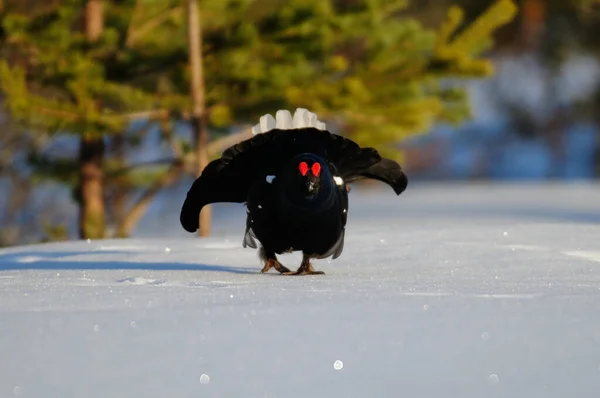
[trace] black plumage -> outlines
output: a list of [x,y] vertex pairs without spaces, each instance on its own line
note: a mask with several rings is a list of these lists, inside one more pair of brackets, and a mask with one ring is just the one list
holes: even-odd
[[[397,162],[381,157],[374,148],[362,148],[350,139],[316,128],[308,127],[293,129],[274,129],[241,142],[225,150],[220,158],[209,163],[200,177],[195,180],[187,194],[181,210],[180,221],[185,230],[192,233],[199,229],[199,214],[203,206],[217,202],[229,202],[246,203],[247,209],[246,231],[243,242],[244,247],[257,248],[256,239],[262,244],[261,257],[265,263],[262,272],[266,272],[272,267],[285,274],[301,275],[323,273],[313,270],[310,259],[337,258],[343,251],[348,208],[348,183],[361,179],[375,179],[390,185],[398,196],[407,188],[407,178]],[[296,272],[291,272],[278,261],[276,255],[293,251],[303,251],[302,263]]]

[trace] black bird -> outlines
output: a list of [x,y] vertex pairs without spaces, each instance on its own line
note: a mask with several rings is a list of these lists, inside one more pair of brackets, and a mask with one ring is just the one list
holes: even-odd
[[[270,115],[261,116],[261,123],[253,128],[255,136],[226,149],[220,158],[209,163],[190,188],[181,209],[180,222],[186,231],[193,233],[199,228],[199,214],[204,205],[219,202],[247,203],[247,216],[243,247],[257,248],[256,239],[261,243],[260,256],[264,263],[263,274],[273,267],[282,274],[293,275],[324,274],[313,269],[310,259],[338,258],[343,250],[348,208],[348,183],[361,179],[372,179],[387,183],[398,196],[406,189],[408,181],[399,164],[383,157],[374,148],[362,148],[351,140],[329,132],[313,113],[299,107],[292,118],[288,111],[277,111],[277,120]],[[278,261],[277,255],[302,250],[303,260],[297,271],[292,272]]]

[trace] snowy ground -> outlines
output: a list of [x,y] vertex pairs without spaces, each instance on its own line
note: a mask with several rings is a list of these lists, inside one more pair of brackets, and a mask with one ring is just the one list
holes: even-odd
[[[215,207],[215,236],[204,241],[181,232],[176,223],[180,202],[169,203],[158,223],[147,222],[137,238],[120,241],[71,242],[0,250],[0,397],[87,398],[150,397],[476,397],[600,397],[600,187],[584,185],[412,185],[399,199],[389,190],[352,192],[346,248],[339,260],[314,263],[326,276],[294,277],[258,273],[260,267],[255,250],[241,248],[244,209],[235,204]],[[296,254],[283,257],[282,262],[295,268],[301,258]]]

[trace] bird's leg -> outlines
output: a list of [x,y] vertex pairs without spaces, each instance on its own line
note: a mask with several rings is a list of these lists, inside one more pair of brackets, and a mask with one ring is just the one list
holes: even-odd
[[269,271],[271,267],[272,268],[275,268],[278,272],[282,273],[286,273],[291,271],[290,270],[279,262],[276,258],[268,258],[265,262],[265,264],[262,270],[261,269],[261,273],[265,273]]
[[288,268],[282,265],[277,259],[275,253],[271,251],[267,251],[263,246],[260,252],[260,256],[263,260],[266,263],[260,273],[264,273],[268,272],[271,268],[275,268],[278,272],[282,273],[291,272]]
[[322,271],[315,271],[312,266],[310,262],[310,257],[308,254],[304,253],[303,255],[303,259],[301,264],[297,271],[293,272],[288,272],[282,273],[285,275],[322,275],[326,274]]

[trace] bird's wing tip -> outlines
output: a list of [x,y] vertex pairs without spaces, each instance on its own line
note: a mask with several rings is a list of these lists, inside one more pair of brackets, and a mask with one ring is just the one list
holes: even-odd
[[196,233],[199,228],[199,227],[198,223],[192,223],[187,220],[181,219],[180,221],[182,226],[184,230],[190,233]]
[[396,186],[394,188],[395,191],[398,197],[399,196],[407,189],[408,184],[408,180],[405,174],[401,180],[397,182]]

